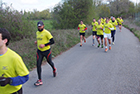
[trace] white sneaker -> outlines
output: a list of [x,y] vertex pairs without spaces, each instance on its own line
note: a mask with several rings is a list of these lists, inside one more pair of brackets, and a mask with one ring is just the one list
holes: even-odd
[[114,42],[112,42],[112,45],[114,45]]
[[95,44],[92,44],[92,46],[95,46]]

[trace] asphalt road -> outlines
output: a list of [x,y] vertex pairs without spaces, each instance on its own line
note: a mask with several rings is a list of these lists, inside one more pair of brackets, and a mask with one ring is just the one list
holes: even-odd
[[74,47],[53,59],[53,63],[54,62],[57,69],[57,77],[54,78],[52,75],[52,70],[48,64],[42,66],[42,75],[43,85],[38,87],[33,86],[35,81],[36,83],[37,77],[36,69],[30,72],[30,78],[28,82],[23,85],[23,90],[24,94],[140,94],[140,43],[138,39],[128,30],[124,28],[122,28],[122,32],[119,32],[117,28],[115,45],[112,45],[112,50],[110,50],[106,53],[105,51],[104,53],[104,48],[97,48],[97,43],[96,41],[96,46],[91,46],[92,42],[92,37],[87,38],[87,43],[83,43],[83,47],[79,47],[79,44],[75,45]]

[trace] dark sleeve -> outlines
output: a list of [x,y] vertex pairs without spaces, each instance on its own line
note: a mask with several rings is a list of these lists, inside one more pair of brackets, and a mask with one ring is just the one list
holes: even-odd
[[53,38],[51,38],[49,43],[46,43],[45,46],[51,45],[55,43]]

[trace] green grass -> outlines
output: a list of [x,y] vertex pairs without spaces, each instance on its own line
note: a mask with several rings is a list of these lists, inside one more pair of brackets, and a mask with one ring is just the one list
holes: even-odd
[[[52,57],[54,57],[65,51],[75,45],[80,42],[79,31],[76,29],[59,30],[52,30],[51,31],[52,27],[50,23],[51,23],[50,19],[49,21],[47,20],[48,21],[43,21],[45,25],[45,29],[49,30],[53,36],[54,38],[55,44],[54,44],[50,47],[52,47]],[[10,43],[9,48],[10,48],[17,52],[23,59],[23,60],[25,63],[28,69],[31,70],[35,67],[36,67],[36,53],[37,49],[35,44],[34,43],[35,39],[36,41],[36,37],[37,26],[33,26],[36,28],[36,31],[32,34],[31,38],[25,38],[19,41],[17,41]],[[86,31],[90,31],[86,33],[86,37],[89,37],[87,36],[91,35],[90,29]],[[39,21],[36,20],[32,22],[36,23]]]
[[[50,23],[53,21],[51,20],[41,20],[42,22],[43,21],[45,28],[45,29],[50,30],[52,30],[52,25]],[[39,20],[32,20],[35,24],[36,26],[35,26],[37,29],[37,23]]]

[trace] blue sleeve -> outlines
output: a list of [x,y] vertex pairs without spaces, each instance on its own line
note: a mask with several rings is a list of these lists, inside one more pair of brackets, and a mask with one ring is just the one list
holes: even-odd
[[19,85],[24,84],[27,80],[28,82],[29,76],[30,75],[25,75],[27,76],[21,76],[13,77],[9,78],[13,81],[12,82],[10,85],[16,86]]

